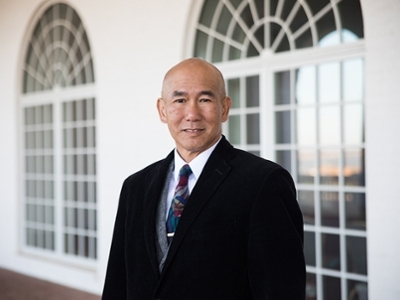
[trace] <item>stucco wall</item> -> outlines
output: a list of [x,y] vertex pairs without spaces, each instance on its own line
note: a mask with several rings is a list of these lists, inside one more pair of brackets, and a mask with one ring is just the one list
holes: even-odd
[[400,178],[400,83],[400,1],[386,1],[364,0],[362,4],[365,28],[366,50],[366,138],[367,210],[369,295],[371,299],[400,299],[400,261],[399,257],[400,241],[399,227],[400,198],[398,189]]

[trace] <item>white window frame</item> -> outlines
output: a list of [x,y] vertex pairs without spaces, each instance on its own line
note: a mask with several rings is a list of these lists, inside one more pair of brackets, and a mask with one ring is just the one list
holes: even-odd
[[[20,160],[19,168],[20,180],[19,199],[20,222],[19,231],[19,246],[23,254],[30,255],[47,260],[51,260],[55,262],[92,270],[97,268],[99,237],[97,220],[95,234],[97,243],[94,255],[97,258],[67,254],[65,250],[64,237],[66,231],[64,211],[65,206],[64,195],[64,180],[68,175],[64,174],[63,156],[66,152],[63,145],[63,131],[64,127],[63,114],[63,104],[67,102],[91,99],[96,103],[96,85],[92,78],[89,78],[89,82],[85,83],[78,82],[74,85],[64,87],[54,86],[50,89],[25,93],[23,91],[24,77],[22,70],[18,87],[20,94],[18,99],[19,105],[18,114],[19,118],[18,123],[20,133],[18,142],[20,151],[19,156]],[[52,127],[53,133],[53,147],[51,151],[54,158],[53,166],[54,170],[53,174],[54,188],[54,228],[55,234],[54,251],[26,245],[26,231],[27,226],[26,211],[25,181],[27,177],[25,166],[25,159],[27,152],[25,148],[25,139],[24,134],[25,128],[24,111],[26,107],[31,107],[50,104],[54,107],[52,111],[53,117]],[[61,1],[49,0],[37,10],[26,32],[26,33],[20,56],[20,70],[24,69],[27,52],[30,40],[33,34],[33,31],[43,15],[50,7],[56,4],[65,4],[77,12],[76,8],[67,3]],[[78,180],[83,179],[89,179],[97,182],[95,173],[94,175],[74,175]],[[83,126],[87,125],[96,127],[96,118],[92,120],[81,121]],[[88,203],[85,208],[91,208],[96,210],[96,215],[98,215],[98,202],[94,203]],[[82,19],[80,21],[82,26],[81,31],[85,28]],[[79,235],[80,229],[76,227],[76,234]],[[76,151],[85,152],[85,149],[78,149]],[[96,104],[93,113],[96,116]],[[95,132],[93,139],[97,140]],[[77,65],[79,69],[84,65]],[[94,150],[88,150],[90,153]]]

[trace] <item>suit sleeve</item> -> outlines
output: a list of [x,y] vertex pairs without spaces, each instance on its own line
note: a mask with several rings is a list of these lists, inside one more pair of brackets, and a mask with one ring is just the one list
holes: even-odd
[[126,274],[125,251],[125,235],[126,203],[128,186],[127,181],[125,181],[120,195],[119,204],[115,223],[109,258],[103,291],[102,300],[127,299]]
[[273,300],[278,299],[305,300],[305,265],[303,247],[303,218],[296,197],[296,192],[292,178],[287,171],[281,168],[275,168],[265,178],[254,203],[250,220],[248,248],[248,268],[252,299],[264,299]]

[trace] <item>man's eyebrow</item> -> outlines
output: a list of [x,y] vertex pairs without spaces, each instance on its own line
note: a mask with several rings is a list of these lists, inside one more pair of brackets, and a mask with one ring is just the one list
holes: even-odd
[[199,91],[199,95],[204,95],[212,97],[215,97],[215,93],[213,91],[209,90],[205,90],[200,92]]
[[184,96],[187,95],[187,92],[181,91],[174,91],[172,95],[174,97]]
[[[203,90],[198,93],[199,96],[203,95],[213,97],[215,97],[215,93],[213,91],[209,90]],[[188,92],[182,91],[177,90],[173,92],[172,96],[175,97],[186,96]]]

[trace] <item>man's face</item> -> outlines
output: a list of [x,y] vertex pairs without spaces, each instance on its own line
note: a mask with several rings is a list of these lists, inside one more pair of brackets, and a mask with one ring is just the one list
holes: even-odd
[[190,62],[187,61],[180,64],[170,71],[164,82],[162,94],[162,98],[158,99],[157,106],[161,121],[167,124],[170,132],[176,144],[177,149],[180,155],[186,162],[190,162],[194,158],[200,153],[212,146],[220,138],[222,131],[221,124],[227,120],[231,102],[230,98],[225,96],[222,79],[217,71],[205,62],[195,60]]

